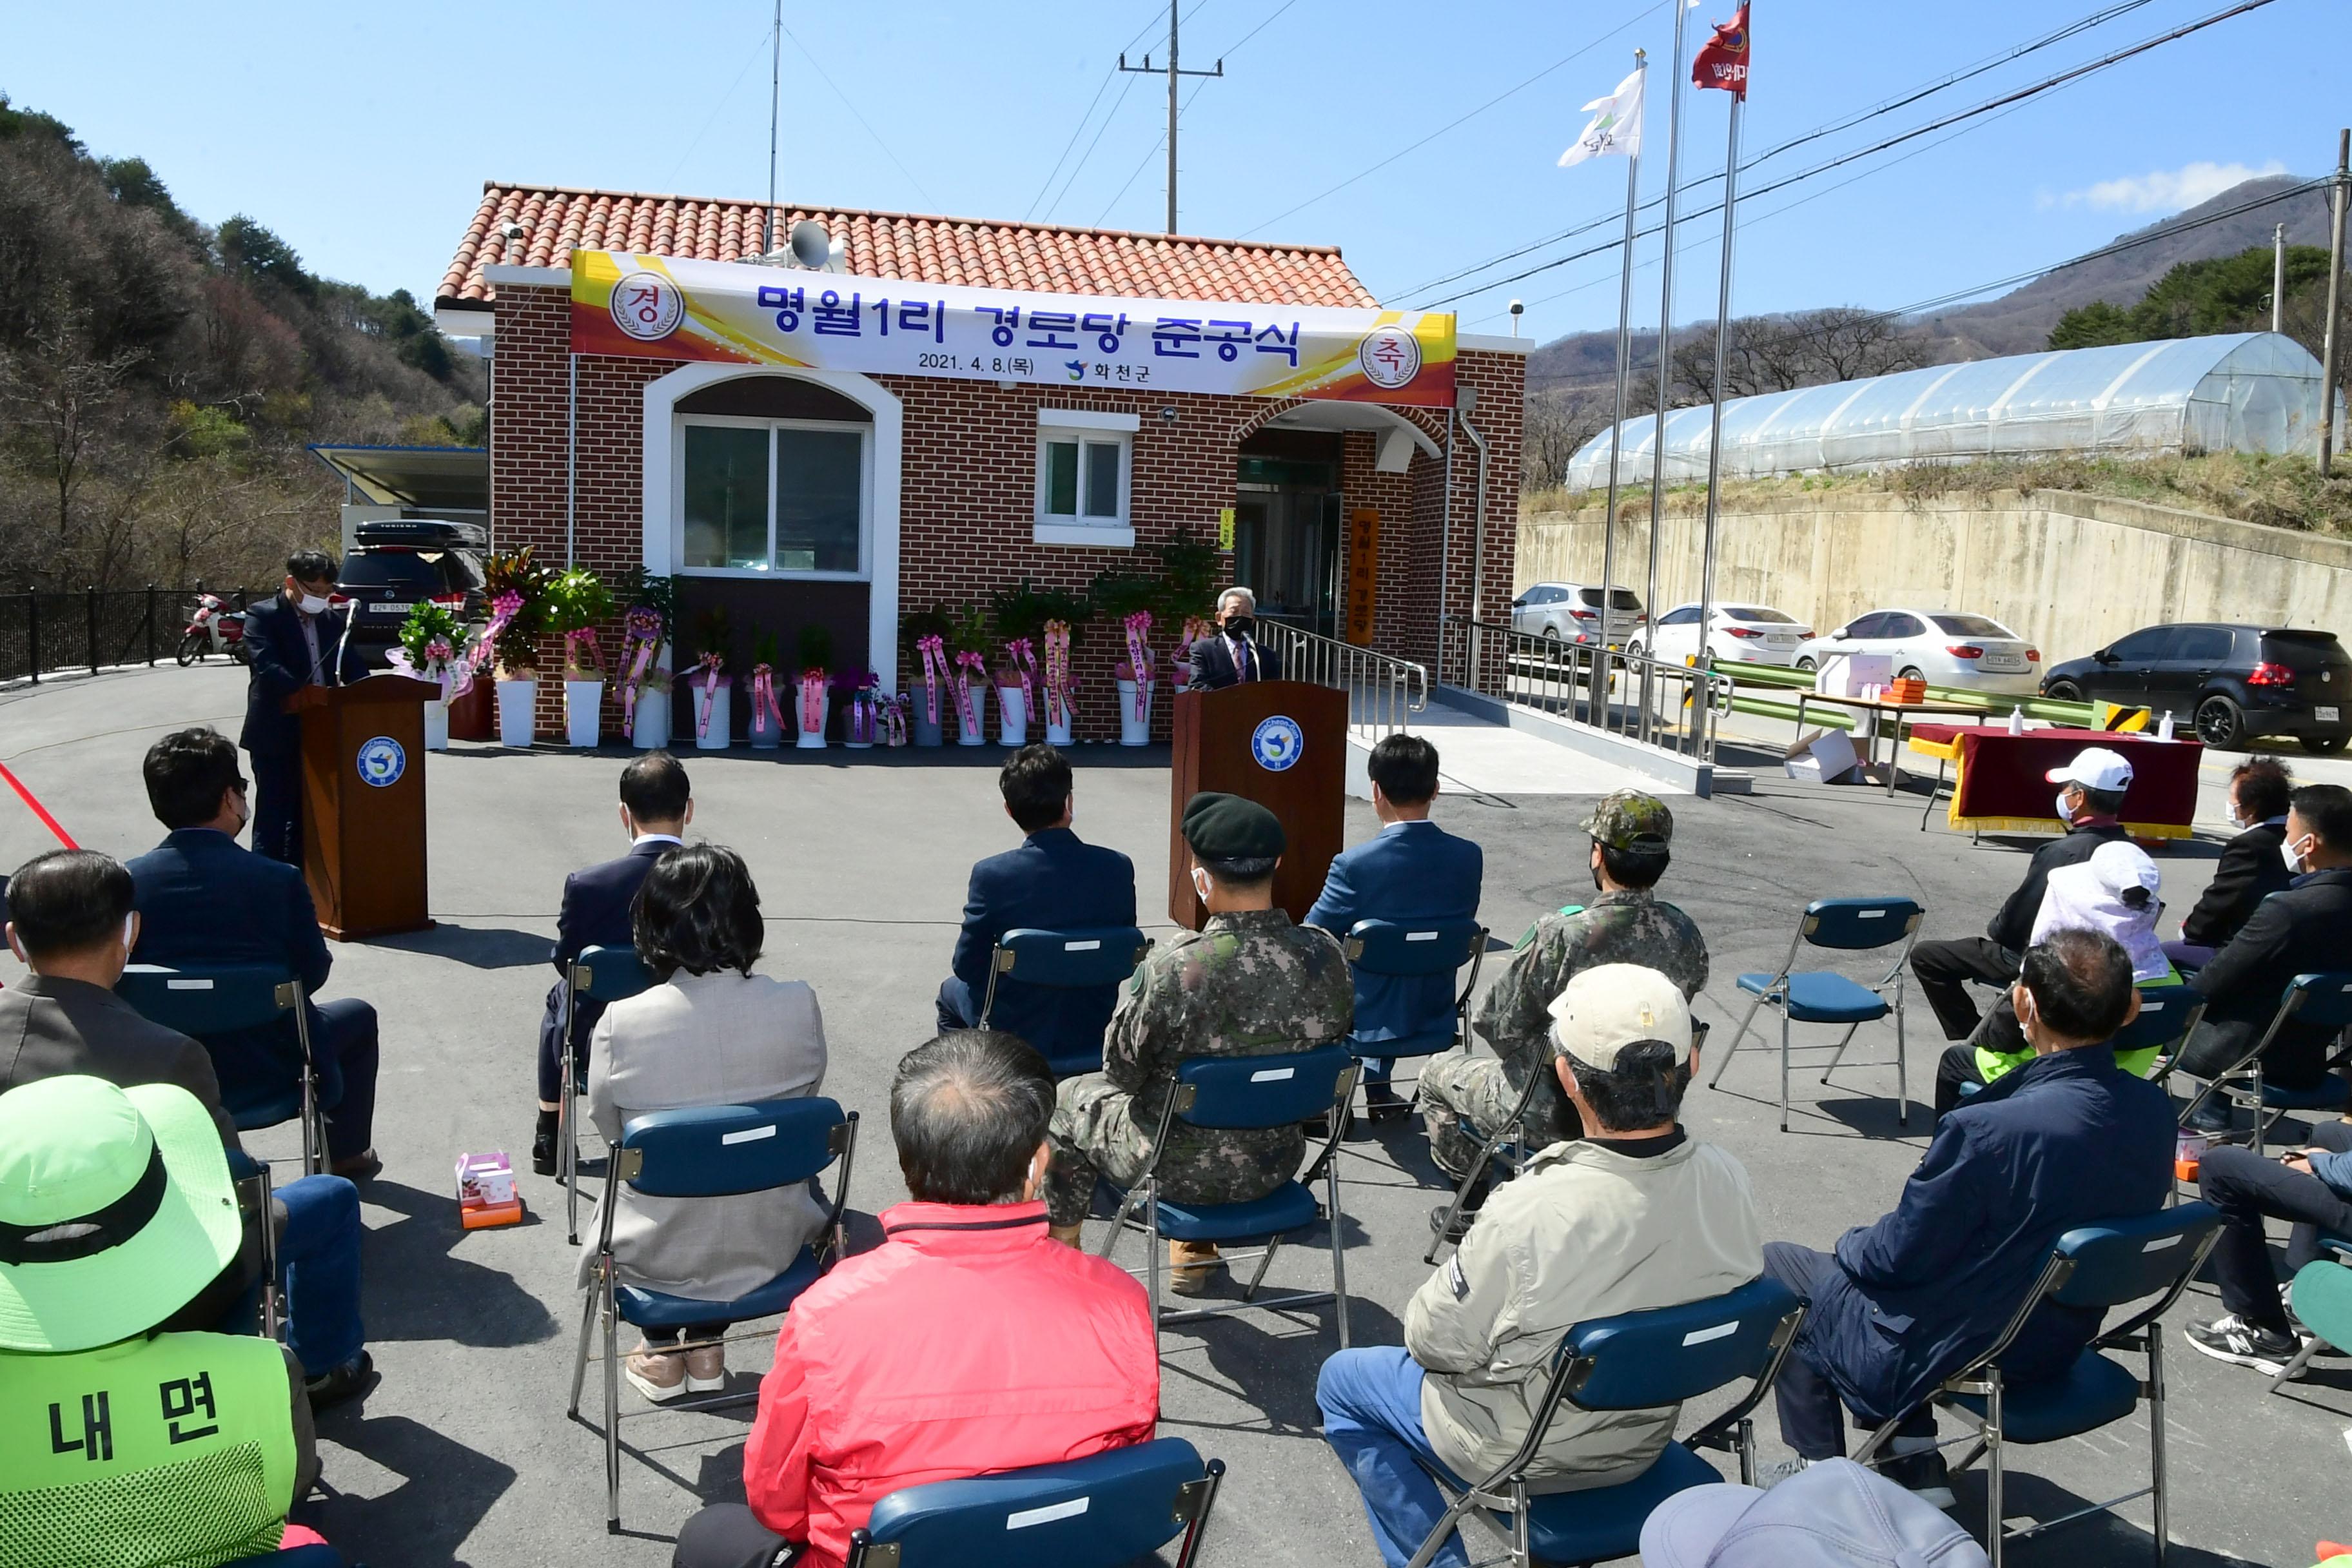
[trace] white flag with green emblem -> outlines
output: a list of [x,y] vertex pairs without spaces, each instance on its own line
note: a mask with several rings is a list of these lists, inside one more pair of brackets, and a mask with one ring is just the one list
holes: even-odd
[[1576,140],[1560,156],[1558,166],[1568,167],[1601,155],[1635,155],[1640,149],[1644,72],[1637,69],[1622,82],[1611,96],[1585,105],[1595,116]]

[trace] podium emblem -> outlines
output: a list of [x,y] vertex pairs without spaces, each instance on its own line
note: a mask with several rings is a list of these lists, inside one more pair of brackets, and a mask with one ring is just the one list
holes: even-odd
[[357,770],[362,782],[373,787],[387,787],[396,783],[405,772],[405,751],[394,738],[380,735],[368,740],[360,746],[356,754]]
[[1273,715],[1261,721],[1253,732],[1250,744],[1252,756],[1263,767],[1271,772],[1286,771],[1296,763],[1303,752],[1304,736],[1300,726],[1286,715]]

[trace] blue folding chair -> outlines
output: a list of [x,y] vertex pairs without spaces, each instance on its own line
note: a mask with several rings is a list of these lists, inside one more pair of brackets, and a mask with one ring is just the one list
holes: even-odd
[[2218,1093],[2237,1108],[2253,1110],[2255,1121],[2251,1146],[2257,1154],[2263,1152],[2267,1129],[2289,1111],[2341,1111],[2352,1099],[2352,1085],[2331,1071],[2309,1089],[2287,1089],[2264,1081],[2262,1056],[2290,1020],[2338,1031],[2352,1026],[2352,970],[2298,974],[2285,988],[2279,1007],[2257,1044],[2245,1055],[2210,1081],[2181,1113],[2182,1127],[2207,1100]]
[[225,1568],[346,1568],[345,1559],[331,1545],[315,1543],[240,1560],[226,1565]]
[[901,1489],[877,1501],[866,1524],[852,1533],[846,1568],[1119,1568],[1151,1554],[1180,1534],[1184,1537],[1173,1568],[1189,1568],[1195,1560],[1225,1467],[1219,1459],[1203,1462],[1190,1441],[1166,1437],[1075,1461]]
[[227,1100],[225,1106],[239,1131],[261,1130],[299,1118],[302,1131],[302,1164],[305,1174],[318,1174],[323,1168],[325,1142],[309,1012],[300,981],[289,969],[267,965],[167,966],[133,963],[126,967],[115,988],[117,994],[147,1019],[197,1039],[265,1026],[291,1013],[295,1022],[299,1060],[294,1083]]
[[[656,1111],[629,1121],[608,1156],[608,1181],[652,1197],[693,1198],[774,1191],[811,1183],[838,1159],[839,1175],[820,1237],[770,1281],[731,1300],[709,1300],[671,1295],[618,1283],[612,1243],[617,1201],[604,1202],[592,1287],[584,1308],[567,1415],[578,1421],[593,1331],[602,1316],[608,1532],[619,1531],[619,1363],[616,1326],[624,1321],[641,1328],[675,1329],[722,1321],[731,1324],[780,1315],[824,1274],[846,1244],[843,1224],[858,1118],[830,1099],[809,1098]],[[717,1409],[757,1399],[754,1391],[681,1400],[627,1413],[632,1416],[666,1411]],[[691,1349],[740,1336],[725,1335],[719,1341],[679,1341],[678,1349]]]
[[[2168,1542],[2166,1458],[2166,1398],[2159,1321],[2196,1275],[2221,1233],[2221,1215],[2210,1205],[2195,1201],[2143,1216],[2076,1228],[2059,1237],[2040,1276],[1998,1340],[1922,1403],[1959,1413],[1976,1430],[1937,1443],[1970,1442],[1955,1470],[1987,1458],[1988,1552],[1994,1568],[2000,1568],[2006,1544],[2152,1494],[2157,1562],[2162,1563]],[[2020,1530],[2008,1528],[2003,1506],[2004,1446],[2043,1444],[2082,1436],[2126,1417],[2143,1398],[2149,1403],[2151,1485]],[[2024,1384],[2007,1384],[1998,1362],[2043,1301],[2104,1311],[2150,1297],[2157,1302],[2092,1341],[2064,1376]],[[1901,1424],[1888,1420],[1869,1436],[1854,1457],[1870,1465]],[[2144,1352],[2148,1369],[2145,1381],[2103,1352]]]
[[567,1242],[578,1245],[577,1205],[579,1167],[575,1055],[570,1045],[577,1003],[582,996],[607,1004],[640,994],[656,983],[633,948],[596,945],[584,948],[566,969],[562,1020],[561,1084],[558,1116],[559,1178],[566,1192]]
[[1366,1042],[1349,1035],[1345,1043],[1357,1059],[1425,1057],[1450,1049],[1465,1037],[1467,1006],[1482,964],[1488,931],[1474,920],[1405,921],[1366,920],[1354,923],[1343,941],[1343,950],[1352,970],[1384,977],[1408,978],[1456,973],[1465,963],[1470,967],[1466,981],[1445,1013],[1417,1021],[1417,1029],[1401,1037]]
[[[1154,943],[1137,927],[1074,929],[1062,931],[1024,927],[1005,931],[993,947],[978,1027],[988,1027],[1000,980],[1008,976],[1023,984],[1059,989],[1093,988],[1123,984],[1132,975]],[[1056,1080],[1102,1069],[1102,1044],[1098,1037],[1088,1051],[1046,1056],[1049,1068]]]
[[2298,1270],[2289,1288],[2288,1299],[2294,1314],[2309,1332],[2294,1356],[2273,1380],[2272,1392],[2275,1393],[2300,1375],[2315,1355],[2333,1346],[2339,1353],[2352,1352],[2352,1237],[2323,1234],[2317,1238],[2320,1250],[2335,1256],[2314,1260]]
[[[1098,1255],[1109,1258],[1124,1231],[1132,1225],[1146,1233],[1148,1291],[1156,1323],[1165,1326],[1244,1310],[1280,1310],[1334,1301],[1340,1349],[1349,1345],[1342,1218],[1336,1167],[1328,1157],[1339,1136],[1358,1068],[1344,1043],[1335,1042],[1305,1051],[1245,1057],[1200,1058],[1181,1062],[1175,1082],[1169,1089],[1144,1170],[1131,1187],[1122,1191],[1105,1178],[1097,1190],[1115,1208]],[[1156,1167],[1175,1121],[1204,1129],[1268,1129],[1300,1123],[1318,1114],[1330,1119],[1323,1149],[1314,1163],[1323,1169],[1328,1199],[1320,1212],[1312,1188],[1296,1178],[1255,1201],[1217,1205],[1187,1203],[1164,1196]],[[1224,1255],[1228,1264],[1255,1258],[1258,1264],[1240,1300],[1161,1315],[1162,1239],[1212,1243],[1265,1238],[1265,1247]],[[1285,1236],[1328,1217],[1333,1289],[1255,1300],[1255,1292]]]
[[[1643,1523],[1655,1507],[1677,1492],[1723,1479],[1696,1448],[1719,1448],[1738,1454],[1741,1481],[1753,1485],[1755,1470],[1751,1412],[1769,1389],[1802,1321],[1805,1307],[1785,1286],[1764,1277],[1717,1298],[1595,1320],[1570,1328],[1549,1360],[1551,1368],[1529,1432],[1508,1461],[1465,1490],[1437,1476],[1442,1492],[1454,1494],[1451,1506],[1412,1560],[1411,1568],[1426,1568],[1463,1518],[1477,1513],[1506,1535],[1512,1564],[1590,1564],[1636,1553]],[[1655,1461],[1638,1475],[1607,1487],[1530,1496],[1526,1475],[1561,1407],[1589,1412],[1651,1410],[1687,1401],[1745,1378],[1753,1382],[1735,1405],[1684,1442],[1669,1441]]]
[[[1781,1014],[1780,1128],[1788,1131],[1790,1031],[1793,1023],[1843,1024],[1846,1029],[1820,1080],[1827,1085],[1859,1026],[1893,1015],[1895,1023],[1899,1124],[1907,1126],[1908,1105],[1903,993],[1908,955],[1924,912],[1915,900],[1896,897],[1819,899],[1807,905],[1786,958],[1776,972],[1738,974],[1738,988],[1755,996],[1707,1082],[1714,1089],[1748,1035],[1758,1008],[1770,1005]],[[1792,968],[1801,951],[1808,946],[1847,952],[1876,951],[1899,943],[1901,950],[1885,975],[1875,983],[1861,983],[1833,971],[1797,971]]]

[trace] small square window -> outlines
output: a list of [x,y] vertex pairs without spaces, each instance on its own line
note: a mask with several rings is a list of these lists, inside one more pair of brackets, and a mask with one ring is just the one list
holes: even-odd
[[1116,442],[1089,441],[1085,444],[1086,515],[1091,519],[1117,520],[1120,515],[1122,444]]
[[1129,521],[1132,436],[1124,431],[1109,433],[1089,428],[1041,430],[1039,439],[1036,521],[1042,528],[1124,530]]

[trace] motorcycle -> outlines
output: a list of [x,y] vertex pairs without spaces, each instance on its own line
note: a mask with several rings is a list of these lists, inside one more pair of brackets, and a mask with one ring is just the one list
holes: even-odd
[[178,665],[185,668],[209,653],[223,653],[239,663],[250,663],[244,641],[245,619],[243,611],[231,611],[218,596],[207,593],[199,596],[182,636],[176,656]]

